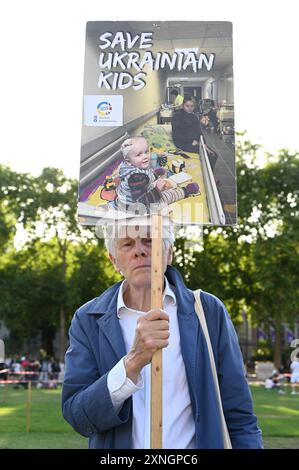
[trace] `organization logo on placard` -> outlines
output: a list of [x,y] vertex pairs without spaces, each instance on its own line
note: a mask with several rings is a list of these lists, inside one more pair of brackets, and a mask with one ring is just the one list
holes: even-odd
[[84,100],[84,124],[87,126],[119,126],[123,125],[123,95],[85,95]]
[[113,108],[112,107],[111,103],[110,103],[107,101],[103,101],[99,103],[97,107],[97,111],[100,117],[105,117],[109,116]]

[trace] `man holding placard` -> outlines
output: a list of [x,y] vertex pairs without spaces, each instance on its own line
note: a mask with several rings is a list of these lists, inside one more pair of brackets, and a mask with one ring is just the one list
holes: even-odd
[[[221,419],[223,413],[228,440],[233,448],[262,448],[261,432],[252,409],[252,400],[245,375],[242,357],[234,328],[225,307],[219,299],[205,291],[200,295],[210,339],[205,338],[204,326],[198,321],[193,292],[187,289],[179,272],[171,266],[174,239],[171,227],[164,228],[163,239],[163,258],[162,262],[164,275],[163,309],[151,309],[151,250],[152,240],[148,227],[138,227],[137,231],[124,225],[116,235],[111,225],[106,236],[106,243],[111,261],[124,277],[124,281],[113,285],[100,296],[83,305],[74,316],[70,330],[70,346],[66,354],[66,368],[62,402],[64,418],[81,434],[90,438],[90,447],[103,449],[126,448],[150,448],[150,361],[157,350],[163,349],[163,448],[193,449],[198,448],[228,448]],[[219,381],[215,384],[209,349],[209,341],[215,361]],[[217,387],[222,401],[218,407]]]

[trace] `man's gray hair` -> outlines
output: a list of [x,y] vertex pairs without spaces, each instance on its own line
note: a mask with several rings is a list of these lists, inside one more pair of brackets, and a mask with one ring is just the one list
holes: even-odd
[[[104,232],[104,238],[105,246],[108,252],[115,257],[117,240],[126,236],[130,236],[130,233],[138,236],[138,232],[135,225],[118,225],[110,224],[105,227]],[[163,240],[164,248],[167,252],[170,247],[174,245],[175,240],[175,236],[173,227],[172,223],[163,224]]]

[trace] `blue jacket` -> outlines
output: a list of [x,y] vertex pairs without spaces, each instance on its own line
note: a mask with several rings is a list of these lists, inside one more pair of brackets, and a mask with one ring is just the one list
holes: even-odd
[[[66,366],[62,397],[62,408],[64,417],[76,431],[89,439],[89,447],[96,449],[132,449],[132,397],[126,399],[118,415],[114,409],[107,386],[107,375],[112,368],[126,353],[124,341],[117,315],[117,299],[120,283],[116,283],[100,296],[86,303],[77,310],[73,318],[69,332],[70,344],[65,356]],[[256,417],[253,413],[252,399],[245,375],[242,357],[237,336],[230,318],[222,302],[216,297],[206,292],[202,292],[201,296],[216,362],[224,412],[233,448],[262,448],[262,438]],[[180,274],[175,268],[168,266],[165,274],[175,291],[178,306],[177,310],[181,343],[181,350],[186,369],[188,385],[195,423],[197,448],[202,449],[223,448],[220,417],[216,405],[216,397],[206,343],[194,307],[194,293],[186,287]]]

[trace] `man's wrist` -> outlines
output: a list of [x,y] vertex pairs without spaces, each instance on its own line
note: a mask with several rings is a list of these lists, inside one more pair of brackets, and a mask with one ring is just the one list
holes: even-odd
[[131,357],[130,352],[124,359],[124,365],[126,370],[126,374],[128,378],[134,382],[136,384],[137,384],[139,375],[141,370],[141,368],[140,367],[136,365],[136,361]]

